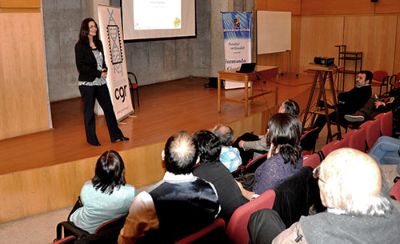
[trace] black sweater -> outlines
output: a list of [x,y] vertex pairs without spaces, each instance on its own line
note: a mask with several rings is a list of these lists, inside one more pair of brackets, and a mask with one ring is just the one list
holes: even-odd
[[352,114],[361,109],[368,101],[372,94],[372,90],[370,84],[369,86],[357,87],[355,87],[351,90],[347,92],[340,93],[338,96],[339,104],[343,104],[341,106],[341,112],[345,112],[342,114]]
[[[78,41],[75,46],[75,54],[76,64],[79,74],[78,80],[81,81],[93,82],[96,77],[100,78],[102,72],[97,69],[97,62],[95,57],[90,46],[82,43]],[[100,41],[96,44],[97,48],[101,53],[103,57],[103,61],[102,68],[107,70],[104,57],[102,44]]]

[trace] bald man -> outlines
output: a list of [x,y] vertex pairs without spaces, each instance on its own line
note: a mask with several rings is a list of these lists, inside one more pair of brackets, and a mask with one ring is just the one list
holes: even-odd
[[344,148],[335,151],[328,155],[318,168],[314,169],[314,176],[319,178],[320,195],[322,202],[328,209],[326,212],[317,214],[312,216],[303,217],[289,228],[282,232],[274,239],[272,243],[388,243],[400,243],[400,215],[399,211],[388,198],[381,195],[381,175],[380,170],[376,162],[369,155],[357,150],[348,148]]
[[173,243],[177,240],[200,229],[213,222],[220,210],[220,206],[217,193],[213,185],[197,177],[192,174],[198,155],[197,145],[191,136],[186,132],[181,132],[170,137],[166,142],[163,155],[166,171],[163,180],[158,183],[148,192],[143,191],[136,196],[129,210],[129,213],[119,236],[118,243],[122,244],[135,243],[141,241],[141,243]]

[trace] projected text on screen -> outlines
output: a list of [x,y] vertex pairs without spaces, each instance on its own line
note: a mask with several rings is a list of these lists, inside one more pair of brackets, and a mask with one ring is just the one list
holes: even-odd
[[196,25],[195,0],[121,0],[122,7],[123,27],[123,32],[124,40],[134,40],[147,39],[166,38],[191,37],[196,35]]
[[139,30],[166,29],[181,29],[181,0],[136,0],[133,7],[134,17],[134,29]]

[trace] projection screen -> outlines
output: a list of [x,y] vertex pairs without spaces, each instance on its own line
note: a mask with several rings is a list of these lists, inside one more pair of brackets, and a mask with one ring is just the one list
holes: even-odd
[[124,34],[124,40],[152,39],[163,38],[185,37],[196,36],[195,21],[195,0],[122,0],[122,7],[123,24]]

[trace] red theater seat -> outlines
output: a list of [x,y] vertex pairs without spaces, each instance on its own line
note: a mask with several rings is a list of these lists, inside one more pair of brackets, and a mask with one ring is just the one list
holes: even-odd
[[366,132],[365,128],[359,128],[359,129],[348,131],[344,136],[348,142],[348,146],[351,148],[359,150],[365,152],[366,150],[367,145],[366,142]]
[[394,184],[390,190],[389,195],[390,193],[390,197],[391,195],[395,200],[400,201],[400,180],[397,180],[395,184]]
[[222,218],[217,218],[213,223],[194,233],[176,242],[175,244],[187,244],[196,242],[200,242],[202,243],[206,242],[215,243],[222,239],[221,234],[224,235],[225,227],[225,222]]
[[381,133],[380,121],[378,120],[371,120],[364,123],[359,127],[361,128],[365,128],[366,133],[367,151],[369,151],[375,143],[378,138],[380,137]]
[[308,167],[316,168],[320,163],[321,162],[319,154],[315,153],[313,154],[304,156],[303,159],[303,167],[309,166]]
[[270,189],[265,192],[255,199],[243,205],[236,209],[231,218],[227,226],[226,232],[231,242],[239,244],[248,243],[249,239],[247,228],[248,222],[251,214],[261,209],[272,209],[275,199],[275,194],[274,190]]

